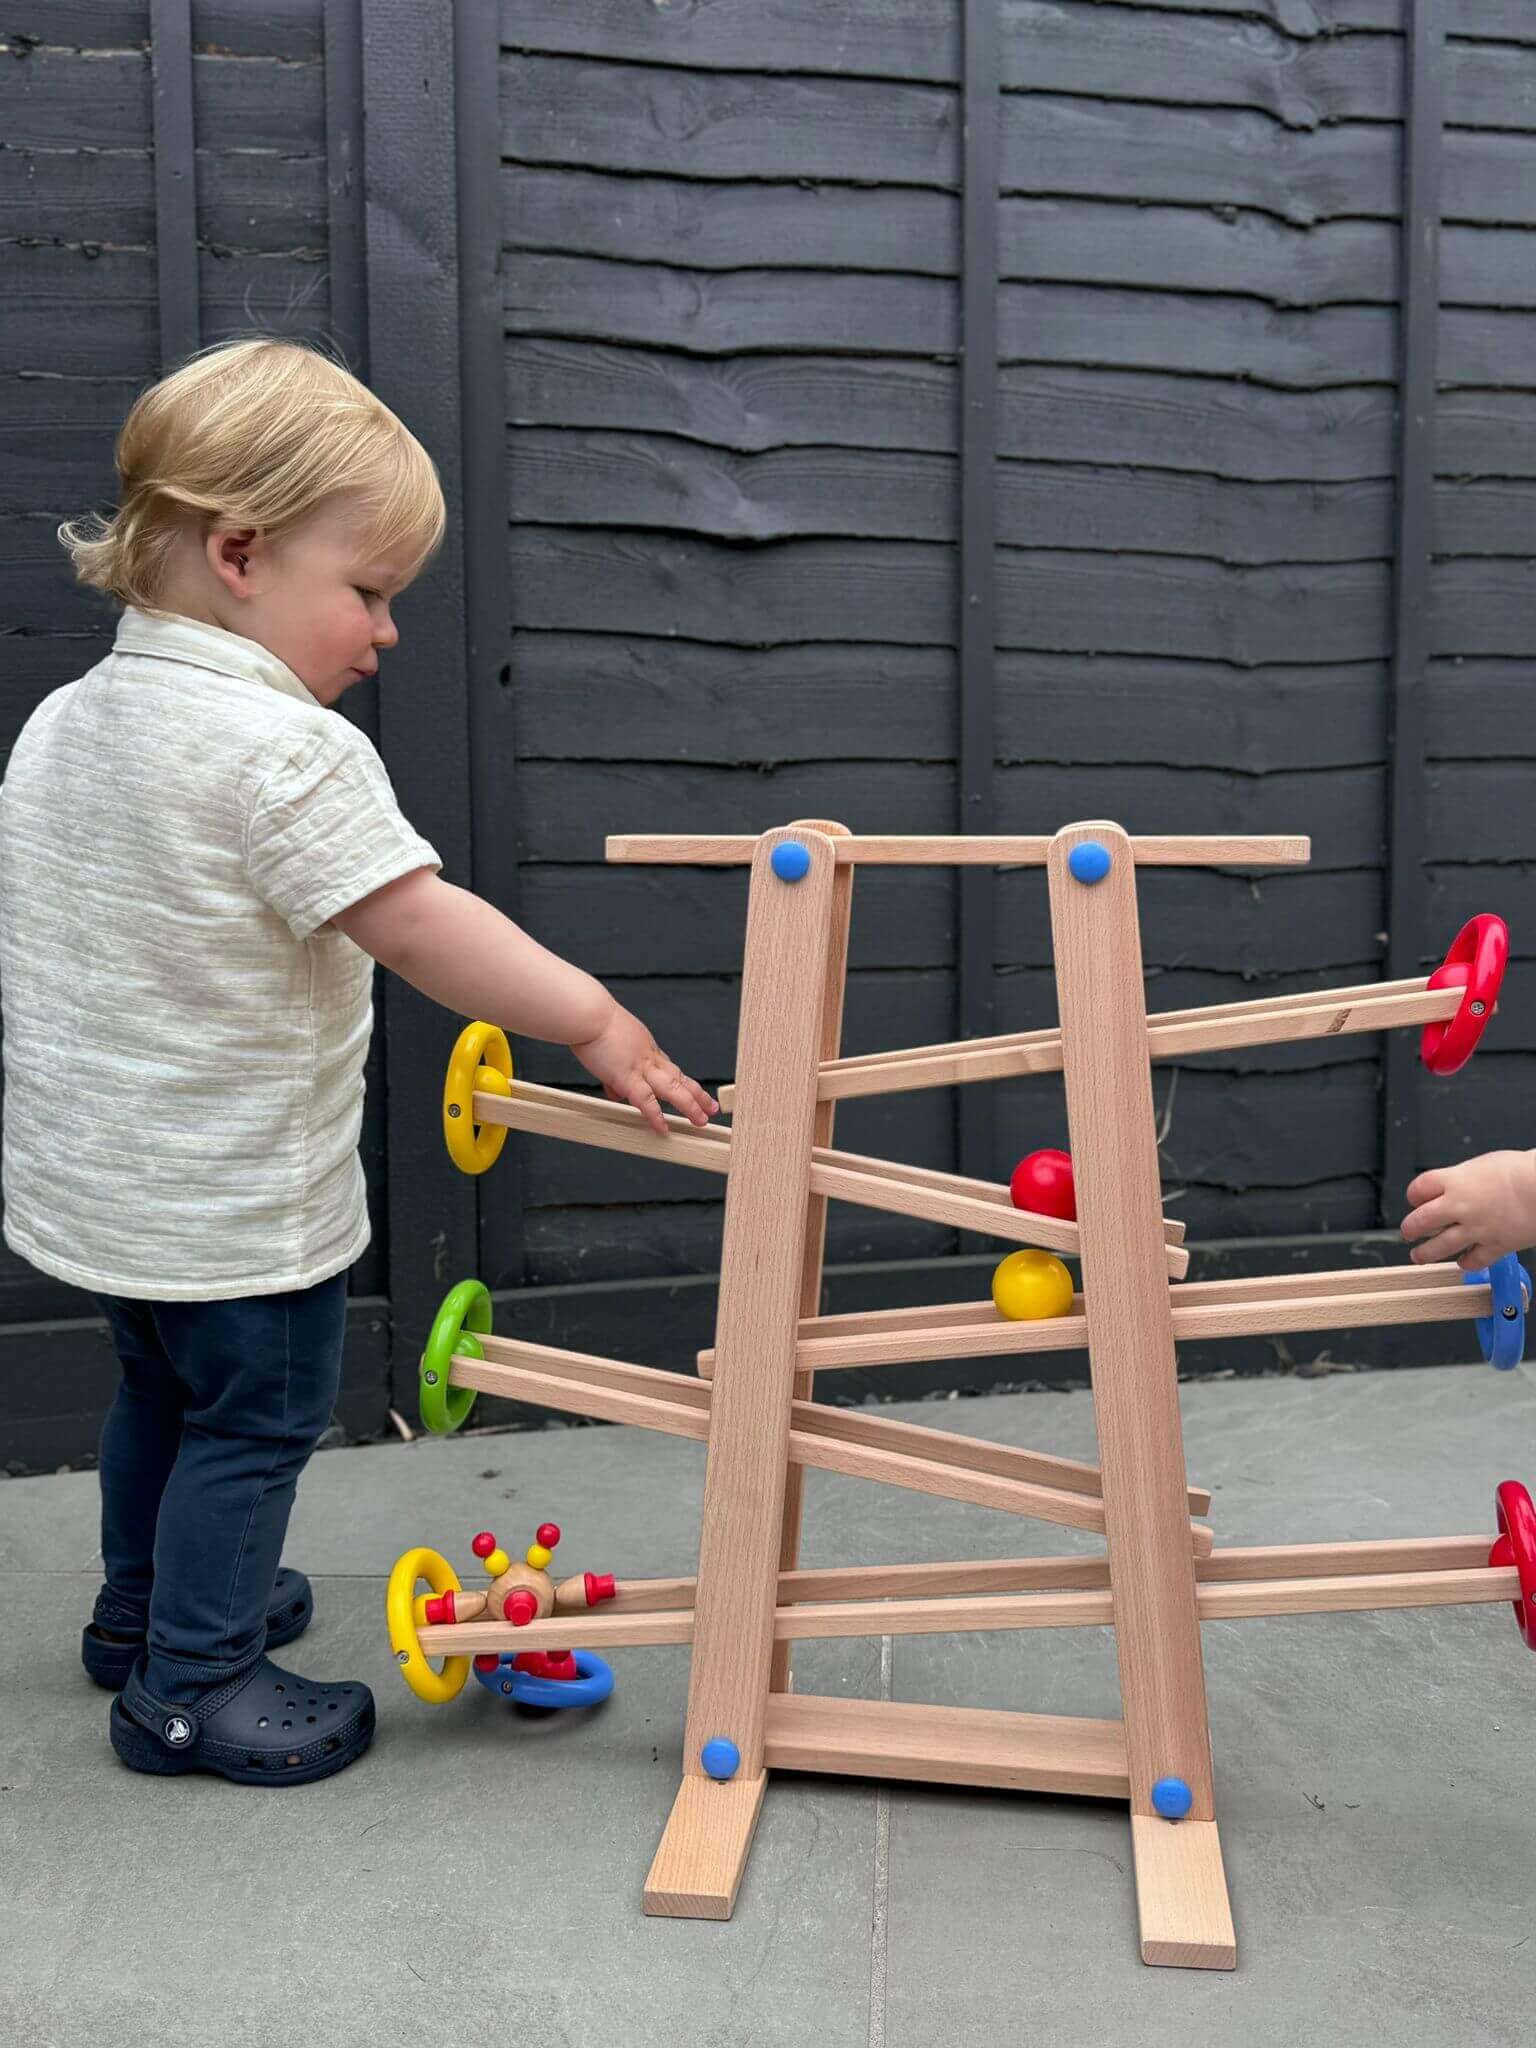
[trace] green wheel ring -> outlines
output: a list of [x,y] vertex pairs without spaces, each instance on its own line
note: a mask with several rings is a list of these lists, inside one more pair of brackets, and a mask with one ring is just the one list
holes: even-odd
[[490,1293],[480,1281],[468,1278],[453,1288],[446,1297],[434,1321],[420,1364],[420,1420],[430,1434],[450,1434],[463,1424],[472,1410],[477,1394],[473,1388],[449,1386],[449,1374],[455,1354],[483,1359],[483,1348],[472,1333],[489,1334],[493,1325]]

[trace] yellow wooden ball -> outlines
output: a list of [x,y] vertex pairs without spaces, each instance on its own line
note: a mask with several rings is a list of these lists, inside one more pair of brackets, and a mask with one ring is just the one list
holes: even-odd
[[1072,1311],[1074,1290],[1070,1271],[1059,1258],[1043,1250],[1025,1249],[1010,1254],[994,1270],[991,1295],[1000,1314],[1008,1320],[1033,1320],[1064,1316]]
[[484,1560],[484,1567],[492,1581],[503,1575],[509,1568],[511,1560],[508,1554],[501,1548],[497,1548]]

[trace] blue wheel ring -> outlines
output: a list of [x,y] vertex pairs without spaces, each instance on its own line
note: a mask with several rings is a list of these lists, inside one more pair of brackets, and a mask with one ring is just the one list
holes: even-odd
[[559,1709],[574,1709],[594,1706],[606,1700],[615,1688],[612,1668],[598,1655],[577,1648],[573,1654],[580,1676],[574,1680],[549,1679],[513,1668],[516,1652],[501,1653],[496,1671],[472,1666],[476,1679],[494,1696],[532,1707]]
[[1490,1285],[1492,1292],[1493,1314],[1477,1319],[1477,1329],[1483,1356],[1496,1370],[1509,1371],[1523,1360],[1525,1344],[1525,1324],[1531,1298],[1531,1277],[1513,1252],[1498,1260],[1491,1268],[1474,1269],[1463,1274],[1464,1285]]

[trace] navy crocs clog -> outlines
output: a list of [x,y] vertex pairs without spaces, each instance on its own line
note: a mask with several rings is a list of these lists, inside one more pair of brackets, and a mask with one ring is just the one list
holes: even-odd
[[375,1728],[375,1704],[370,1689],[360,1681],[333,1683],[312,1681],[283,1670],[264,1657],[255,1667],[189,1703],[160,1701],[144,1685],[145,1658],[136,1663],[110,1714],[110,1737],[116,1754],[130,1768],[159,1776],[206,1772],[236,1783],[275,1786],[311,1783],[335,1774],[360,1757],[370,1744]]

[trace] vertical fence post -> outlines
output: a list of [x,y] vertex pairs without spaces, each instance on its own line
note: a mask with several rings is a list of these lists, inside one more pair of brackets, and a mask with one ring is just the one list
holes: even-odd
[[150,14],[156,250],[159,320],[159,360],[162,374],[199,347],[201,333],[196,210],[196,178],[190,0],[151,0]]
[[[468,795],[470,770],[465,651],[462,456],[453,7],[450,0],[362,0],[362,77],[365,109],[365,202],[369,370],[372,386],[422,440],[438,464],[448,508],[447,536],[436,560],[400,604],[401,647],[387,659],[388,684],[380,693],[380,745],[405,813],[438,847],[447,877],[467,885],[473,874]],[[411,1364],[446,1286],[475,1269],[474,1187],[449,1164],[441,1138],[441,1087],[454,1021],[401,981],[381,977],[387,1116],[388,1289],[392,1315],[392,1376],[397,1403],[415,1374]]]
[[[963,42],[962,298],[958,830],[975,835],[995,832],[995,742],[997,346],[998,225],[1000,170],[1000,0],[965,0]],[[995,1030],[996,873],[992,867],[963,867],[958,871],[959,957],[957,1036],[986,1036]],[[957,1093],[959,1171],[973,1177],[994,1177],[994,1116],[985,1091],[964,1088]]]
[[324,0],[323,16],[328,227],[329,331],[332,344],[356,375],[367,380],[365,234],[363,204],[363,100],[361,0]]
[[[516,753],[510,703],[504,692],[510,648],[510,610],[506,574],[508,529],[501,251],[500,173],[499,10],[492,5],[455,8],[455,52],[466,661],[470,755],[469,796],[477,888],[510,917],[518,917]],[[525,1279],[522,1149],[508,1147],[494,1172],[479,1179],[479,1267],[489,1284],[518,1287]]]
[[[1395,530],[1394,649],[1388,710],[1387,977],[1399,980],[1425,971],[1424,859],[1425,676],[1429,652],[1429,590],[1431,575],[1442,152],[1444,39],[1440,0],[1412,0],[1408,9],[1400,317],[1399,452]],[[1419,1164],[1417,1034],[1398,1032],[1387,1034],[1383,1071],[1381,1220],[1394,1224],[1403,1214],[1403,1190]]]

